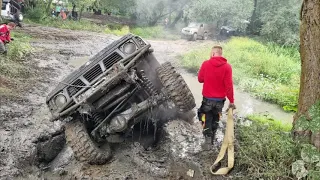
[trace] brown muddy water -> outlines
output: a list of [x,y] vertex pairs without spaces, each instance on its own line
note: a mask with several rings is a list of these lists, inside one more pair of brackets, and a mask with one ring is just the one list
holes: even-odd
[[[81,65],[103,48],[120,37],[115,36],[82,31],[61,30],[56,28],[42,27],[27,25],[21,31],[33,37],[31,45],[35,48],[35,52],[30,56],[26,65],[30,64],[37,65],[40,69],[39,74],[33,79],[33,83],[29,90],[20,94],[25,97],[26,101],[9,101],[1,105],[0,110],[0,179],[28,179],[32,180],[53,179],[210,179],[214,178],[208,173],[208,168],[213,162],[216,155],[217,145],[214,151],[203,151],[201,145],[204,141],[200,126],[195,118],[193,124],[178,120],[171,121],[164,127],[165,135],[159,149],[152,151],[145,151],[139,143],[126,143],[113,146],[114,154],[113,160],[108,164],[100,166],[90,166],[79,162],[74,159],[72,150],[64,142],[63,122],[58,121],[54,123],[49,122],[50,114],[45,103],[45,97],[55,86],[65,76]],[[244,116],[251,113],[267,113],[286,122],[291,122],[292,114],[283,112],[279,107],[256,99],[236,88],[235,95],[238,116]],[[193,48],[206,43],[211,44],[211,41],[203,41],[191,42],[183,40],[172,41],[150,40],[156,57],[160,63],[169,61],[178,66],[177,56]],[[196,100],[198,108],[202,100],[201,92],[202,86],[197,81],[195,75],[185,72],[182,68],[178,69],[189,86]],[[222,127],[218,132],[216,142],[221,143],[223,136]],[[191,178],[185,174],[190,169],[195,170],[195,176]],[[221,177],[213,177],[216,179],[227,179]]]

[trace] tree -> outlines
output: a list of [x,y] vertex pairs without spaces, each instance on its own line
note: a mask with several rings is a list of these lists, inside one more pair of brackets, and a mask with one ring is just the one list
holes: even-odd
[[97,8],[109,13],[111,12],[119,15],[126,16],[131,16],[135,11],[136,7],[135,2],[137,0],[120,0],[122,1],[116,0],[107,0],[109,1],[103,0],[95,0],[95,8]]
[[191,6],[189,16],[192,20],[216,24],[218,28],[224,25],[228,25],[240,30],[244,30],[248,24],[242,23],[246,20],[250,19],[253,9],[254,5],[252,0],[244,0],[240,1],[236,0],[199,0],[197,1],[193,1],[193,4]]
[[280,0],[282,1],[274,0],[269,0],[267,1],[259,0],[257,6],[256,12],[260,22],[262,23],[261,28],[260,34],[269,40],[281,44],[290,46],[294,45],[298,45],[299,41],[299,10],[301,6],[302,0]]
[[69,1],[75,6],[73,7],[76,7],[80,8],[79,20],[81,19],[82,13],[85,8],[90,6],[96,1],[94,0],[73,0]]
[[[312,132],[299,129],[295,126],[298,119],[304,114],[307,118],[310,118],[308,111],[312,105],[316,104],[320,99],[320,0],[304,0],[301,10],[300,40],[301,67],[302,69],[301,73],[300,88],[298,110],[294,118],[294,132],[295,136],[306,135],[311,138],[312,143],[320,150],[320,132]],[[318,125],[320,122],[317,122]]]

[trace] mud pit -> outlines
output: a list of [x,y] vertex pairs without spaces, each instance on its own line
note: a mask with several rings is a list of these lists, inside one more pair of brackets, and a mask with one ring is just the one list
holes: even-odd
[[[25,26],[22,31],[34,37],[32,45],[36,50],[29,58],[30,64],[36,64],[41,73],[36,77],[37,83],[26,92],[21,92],[26,98],[22,101],[1,102],[0,121],[0,179],[13,179],[17,178],[30,179],[211,179],[212,177],[208,172],[209,167],[217,155],[215,151],[202,151],[201,146],[204,140],[201,134],[201,128],[198,123],[190,124],[184,121],[174,120],[166,124],[162,140],[156,149],[146,151],[141,144],[133,140],[113,146],[114,157],[110,163],[102,166],[94,166],[80,163],[74,159],[72,150],[65,145],[63,123],[59,122],[49,122],[50,115],[45,103],[45,97],[59,81],[76,67],[80,66],[91,56],[119,37],[88,32],[71,31],[45,27]],[[175,56],[192,48],[192,44],[196,45],[204,42],[189,42],[182,40],[176,41],[150,41],[155,51],[155,55],[161,63],[167,61],[175,62]],[[182,74],[193,92],[196,99],[197,107],[201,102],[201,87],[193,76],[181,70]],[[222,142],[223,134],[220,129],[217,136],[217,145]],[[193,178],[186,175],[189,169],[196,171]],[[252,98],[245,101],[257,102]],[[282,116],[289,116],[277,110]],[[270,105],[257,101],[261,105]],[[269,106],[273,108],[268,108],[271,112],[275,106]],[[240,112],[244,112],[240,105]]]

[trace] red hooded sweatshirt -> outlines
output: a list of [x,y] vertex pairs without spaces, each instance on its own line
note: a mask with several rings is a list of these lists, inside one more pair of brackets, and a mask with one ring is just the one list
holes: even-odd
[[227,61],[225,58],[215,56],[208,60],[203,62],[199,71],[198,76],[198,81],[201,83],[205,83],[203,84],[203,88],[202,95],[206,98],[214,98],[223,99],[227,96],[228,100],[229,98],[230,103],[234,103],[233,81],[232,78],[232,70],[231,66]]
[[9,42],[11,41],[10,32],[6,24],[2,24],[1,26],[0,24],[0,40],[3,42],[7,41]]

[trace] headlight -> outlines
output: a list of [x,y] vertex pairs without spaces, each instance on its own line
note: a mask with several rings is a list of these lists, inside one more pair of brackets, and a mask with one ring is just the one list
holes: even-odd
[[18,19],[19,17],[19,21],[22,21],[23,19],[23,15],[21,14],[20,13]]
[[60,94],[56,96],[54,100],[55,104],[55,105],[59,107],[64,105],[67,101],[66,97],[64,95]]
[[126,42],[122,47],[122,51],[126,54],[131,54],[137,50],[137,48],[135,44],[133,42],[129,41],[130,42]]

